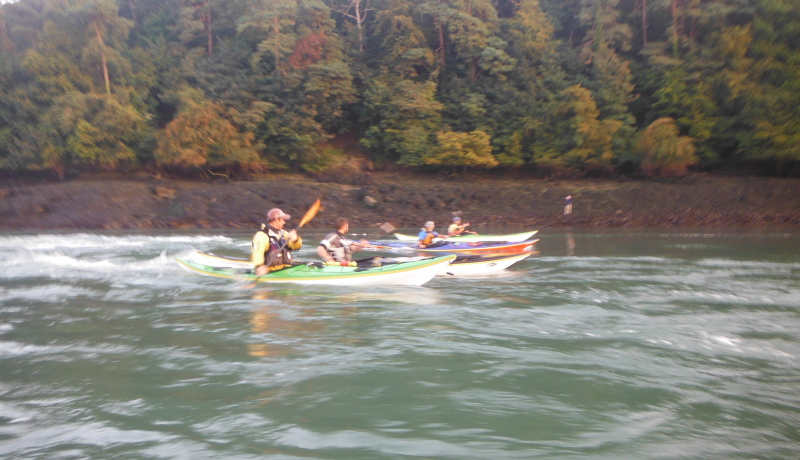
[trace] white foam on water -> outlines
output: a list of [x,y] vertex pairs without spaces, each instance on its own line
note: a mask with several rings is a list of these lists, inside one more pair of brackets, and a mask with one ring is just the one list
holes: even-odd
[[106,235],[84,233],[63,235],[57,234],[31,235],[7,235],[0,238],[0,249],[13,249],[26,248],[32,251],[44,251],[60,249],[66,249],[89,248],[94,249],[107,248],[116,249],[126,247],[139,247],[156,246],[166,244],[193,244],[216,243],[233,243],[233,239],[229,237],[220,235],[167,235],[163,236],[137,235],[112,236]]
[[800,263],[763,262],[759,261],[739,261],[731,259],[723,259],[716,258],[712,259],[702,259],[696,262],[697,265],[706,267],[729,268],[765,269],[782,270],[793,270],[800,269]]

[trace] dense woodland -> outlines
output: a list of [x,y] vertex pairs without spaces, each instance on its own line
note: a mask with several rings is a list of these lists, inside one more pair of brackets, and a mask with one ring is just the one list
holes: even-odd
[[633,168],[650,175],[682,174],[687,167],[726,168],[767,163],[777,174],[800,161],[800,0],[21,0],[0,6],[0,168],[9,171],[50,170],[62,175],[87,168],[132,171],[141,168],[224,170],[332,170],[353,159],[336,139],[352,139],[374,165],[453,169],[507,167],[562,168],[581,171]]

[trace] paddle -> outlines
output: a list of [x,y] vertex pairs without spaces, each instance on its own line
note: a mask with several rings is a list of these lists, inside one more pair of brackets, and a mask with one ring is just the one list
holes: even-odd
[[[310,207],[306,213],[301,220],[296,230],[298,230],[304,225],[315,217],[319,210],[321,205],[321,200],[317,199]],[[279,255],[286,246],[288,244],[288,240],[283,243],[279,249],[272,254],[269,260],[265,262],[266,267],[270,267],[275,258]],[[261,276],[265,276],[260,274],[259,279]]]

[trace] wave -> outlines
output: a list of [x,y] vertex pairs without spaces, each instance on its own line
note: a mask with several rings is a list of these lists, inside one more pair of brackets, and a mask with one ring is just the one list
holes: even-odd
[[18,235],[10,235],[0,236],[0,250],[26,248],[32,251],[43,251],[59,249],[74,249],[87,248],[94,249],[107,248],[114,249],[136,247],[146,247],[167,244],[194,244],[217,243],[231,243],[235,240],[230,237],[219,235],[128,235],[114,236],[86,233],[71,234]]

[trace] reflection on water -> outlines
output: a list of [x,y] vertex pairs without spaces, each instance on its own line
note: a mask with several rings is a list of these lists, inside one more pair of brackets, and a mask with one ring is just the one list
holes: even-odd
[[575,243],[574,238],[572,234],[572,232],[569,232],[565,233],[566,238],[567,256],[574,256],[575,250]]
[[[541,231],[538,254],[492,276],[459,279],[437,278],[420,288],[354,288],[251,284],[185,274],[171,259],[197,249],[233,254],[246,251],[251,235],[119,234],[0,235],[0,259],[10,269],[0,272],[0,458],[393,458],[796,458],[800,455],[797,408],[800,404],[800,234],[786,231],[575,229],[567,232]],[[313,248],[303,248],[297,257],[313,259]]]

